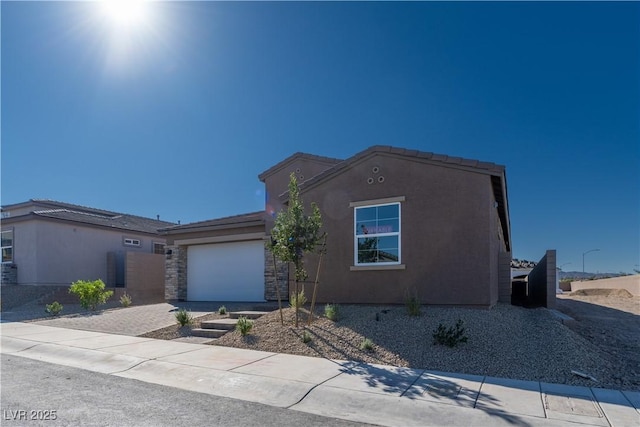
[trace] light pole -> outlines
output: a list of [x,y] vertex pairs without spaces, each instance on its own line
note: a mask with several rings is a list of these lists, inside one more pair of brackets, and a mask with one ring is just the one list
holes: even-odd
[[585,266],[584,259],[585,255],[591,252],[598,251],[600,251],[600,249],[592,249],[587,251],[582,254],[583,262],[583,273],[585,273]]
[[564,263],[557,268],[562,271],[562,268],[563,266],[571,264],[571,262],[566,262],[568,263]]

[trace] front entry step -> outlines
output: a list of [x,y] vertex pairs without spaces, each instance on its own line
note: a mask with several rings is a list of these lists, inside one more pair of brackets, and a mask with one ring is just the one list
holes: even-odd
[[208,338],[218,338],[230,331],[226,329],[209,329],[199,328],[195,328],[191,330],[191,335],[194,336]]
[[240,311],[236,312],[229,312],[229,317],[220,319],[202,321],[199,328],[195,328],[191,330],[191,335],[193,336],[209,338],[218,338],[231,331],[234,330],[239,318],[244,317],[248,319],[256,319],[269,312],[257,311]]
[[270,312],[258,311],[238,311],[236,312],[229,312],[229,318],[233,319],[237,319],[241,317],[244,317],[248,319],[256,319],[264,315],[269,313]]
[[201,322],[201,328],[206,329],[214,329],[229,330],[233,330],[238,320],[237,318],[225,318],[223,319],[209,320]]

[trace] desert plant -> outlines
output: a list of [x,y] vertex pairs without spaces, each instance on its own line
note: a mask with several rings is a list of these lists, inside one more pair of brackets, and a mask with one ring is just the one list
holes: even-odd
[[339,317],[339,306],[336,304],[326,304],[324,309],[324,313],[327,318],[332,321],[337,321]]
[[306,304],[307,300],[303,289],[301,291],[296,294],[297,293],[292,293],[290,297],[290,306],[298,310]]
[[[299,283],[307,279],[308,274],[304,266],[304,253],[316,253],[321,251],[325,245],[320,245],[326,234],[319,232],[322,225],[320,210],[315,203],[311,203],[311,215],[306,215],[303,202],[300,198],[296,175],[292,172],[290,177],[287,209],[279,212],[271,232],[271,241],[267,244],[268,248],[278,260],[293,263],[295,268],[295,285],[294,294],[298,295]],[[298,327],[299,304],[295,311],[295,327]]]
[[227,314],[227,309],[224,305],[219,307],[218,312],[219,315],[223,315]]
[[239,331],[242,336],[246,336],[251,330],[253,326],[253,322],[247,318],[245,317],[240,317],[236,325],[236,330]]
[[113,295],[113,290],[106,291],[104,282],[99,279],[94,281],[89,281],[79,280],[72,283],[69,289],[69,293],[75,294],[79,298],[81,306],[86,309],[95,310],[98,305],[105,304],[108,299]]
[[449,347],[454,347],[461,343],[467,342],[468,338],[467,339],[465,328],[463,327],[464,323],[460,318],[455,325],[455,326],[447,328],[441,322],[438,327],[433,333],[433,340],[434,344],[445,345]]
[[190,312],[183,308],[180,308],[175,314],[175,316],[177,323],[181,325],[179,326],[192,325],[194,321],[193,317]]
[[312,338],[310,333],[306,330],[304,330],[301,338],[302,342],[306,344],[310,342],[311,342]]
[[132,303],[132,299],[130,295],[129,296],[126,292],[121,296],[120,301],[121,305],[124,307],[129,307]]
[[361,343],[360,345],[360,349],[364,351],[369,351],[367,352],[373,351],[374,345],[373,341],[372,340],[368,338],[364,338]]
[[407,309],[409,316],[416,317],[420,316],[421,307],[421,303],[416,295],[411,295],[413,296],[408,296],[405,300],[405,305]]
[[52,302],[54,303],[48,304],[46,305],[45,312],[53,316],[58,316],[63,309],[63,305],[62,305],[57,301]]

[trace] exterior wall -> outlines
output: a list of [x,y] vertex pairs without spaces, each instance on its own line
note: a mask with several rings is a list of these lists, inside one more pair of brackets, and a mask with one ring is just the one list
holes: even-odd
[[[493,203],[490,175],[388,156],[375,155],[361,160],[320,185],[303,189],[301,196],[306,203],[316,202],[322,210],[324,229],[328,231],[327,252],[323,262],[318,293],[318,303],[403,303],[408,292],[416,292],[422,304],[490,306],[497,302],[498,286],[497,260],[495,267],[491,266],[492,259],[490,238]],[[404,195],[401,208],[401,269],[384,269],[352,268],[354,264],[354,210],[348,206],[350,202],[373,200]],[[315,271],[316,259],[311,257],[307,260],[310,272]]]
[[160,254],[131,252],[127,252],[126,257],[126,277],[125,281],[127,294],[131,296],[134,303],[138,304],[144,303],[163,302],[165,294],[164,288],[165,282],[165,256]]
[[510,265],[512,256],[511,252],[500,252],[498,260],[498,273],[499,279],[498,302],[503,303],[511,303],[511,296],[512,292],[511,285],[511,269]]
[[[10,226],[14,229],[14,261],[18,270],[18,284],[45,284],[66,285],[77,280],[93,280],[97,279],[108,280],[107,267],[107,252],[114,252],[121,261],[121,266],[124,267],[124,255],[127,251],[152,253],[153,242],[165,241],[161,238],[123,230],[110,230],[51,220],[34,219],[23,221],[17,221]],[[140,247],[124,246],[124,237],[138,239],[142,242]],[[124,271],[122,268],[122,277],[120,285],[124,285]]]
[[266,193],[265,208],[269,217],[274,218],[279,211],[283,209],[283,205],[279,197],[283,193],[287,191],[291,172],[295,173],[297,179],[299,184],[328,169],[334,165],[332,164],[310,159],[298,158],[293,161],[272,175],[265,179],[265,187]]
[[556,259],[556,250],[547,250],[545,256],[538,262],[536,266],[531,272],[528,277],[528,283],[529,293],[528,298],[529,304],[546,307],[554,310],[556,306],[556,283],[557,278]]
[[187,246],[167,245],[165,249],[165,300],[179,300],[184,301],[187,297]]
[[625,289],[635,296],[640,296],[640,275],[633,275],[629,276],[624,276],[612,278],[584,281],[571,281],[571,291],[575,291],[583,289]]

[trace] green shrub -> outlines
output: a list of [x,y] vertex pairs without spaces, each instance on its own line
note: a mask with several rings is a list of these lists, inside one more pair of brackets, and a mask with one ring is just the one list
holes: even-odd
[[130,295],[129,296],[126,292],[121,296],[120,301],[121,305],[124,307],[129,307],[132,303],[132,299]]
[[310,342],[311,342],[312,338],[310,333],[306,330],[304,330],[301,338],[302,342],[306,344]]
[[63,305],[56,301],[52,302],[54,303],[48,304],[46,306],[45,312],[53,316],[58,316],[63,309]]
[[303,290],[301,290],[298,294],[292,293],[290,297],[290,306],[294,308],[298,309],[302,307],[306,304],[307,300]]
[[219,306],[218,313],[218,314],[223,315],[227,314],[227,309],[224,305],[220,307]]
[[181,308],[175,314],[176,321],[181,325],[179,326],[191,325],[195,322],[194,321],[193,317],[190,312],[185,309]]
[[251,330],[253,326],[253,322],[245,317],[240,317],[236,325],[236,330],[239,331],[242,336],[244,336],[248,334]]
[[69,289],[69,292],[78,296],[81,306],[86,309],[95,310],[98,305],[105,304],[108,299],[113,295],[113,290],[106,291],[104,282],[99,279],[94,281],[89,281],[79,280],[72,283]]
[[411,296],[406,299],[405,303],[409,316],[411,316],[415,317],[420,316],[421,306],[419,299],[415,296]]
[[336,304],[326,304],[325,306],[324,313],[327,318],[332,321],[337,321],[339,317],[339,306]]
[[373,341],[368,338],[364,338],[361,343],[360,345],[360,349],[364,351],[369,351],[367,352],[373,351],[374,345]]
[[468,338],[467,339],[465,328],[463,327],[464,323],[460,318],[454,327],[446,328],[441,322],[438,327],[433,333],[433,340],[434,344],[445,345],[449,347],[454,347],[461,343],[467,342]]

